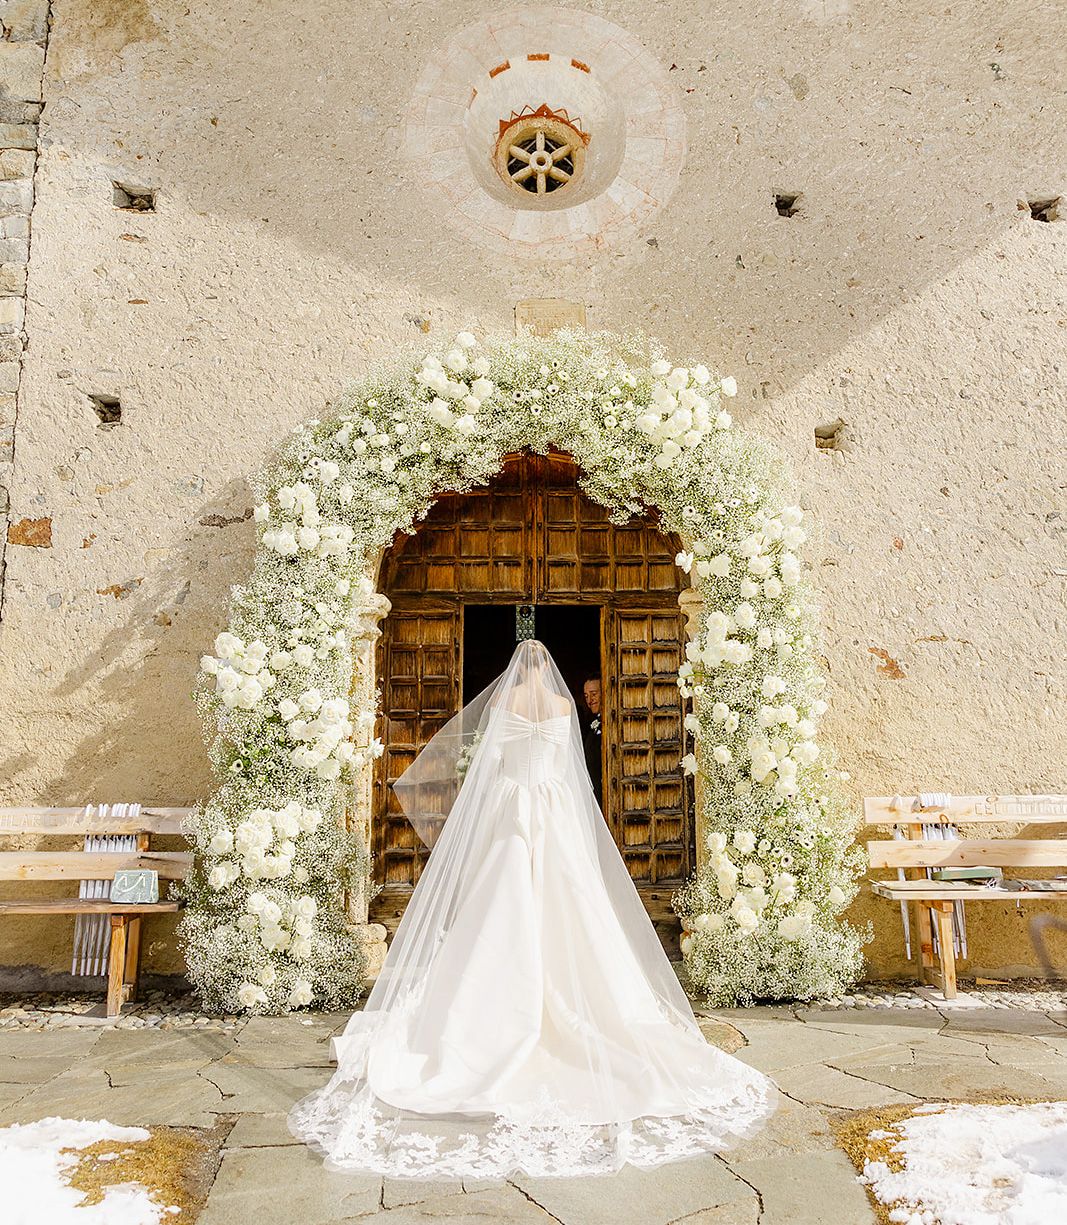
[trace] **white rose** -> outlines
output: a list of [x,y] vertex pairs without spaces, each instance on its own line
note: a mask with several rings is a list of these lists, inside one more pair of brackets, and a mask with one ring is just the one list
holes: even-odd
[[778,924],[778,933],[785,940],[792,941],[803,935],[807,925],[801,917],[793,915],[783,917]]
[[471,385],[471,390],[472,394],[478,401],[483,402],[489,398],[493,393],[494,389],[494,385],[492,381],[484,377],[478,377]]
[[306,1007],[312,1002],[314,995],[311,985],[306,980],[297,980],[288,998],[288,1002],[291,1007]]
[[258,1004],[267,1002],[267,997],[262,988],[250,982],[243,982],[238,990],[237,997],[241,1007],[247,1009],[251,1008]]
[[738,926],[743,932],[748,933],[754,932],[759,927],[759,918],[755,911],[747,906],[739,906],[734,912],[734,918]]
[[690,752],[681,759],[681,765],[686,776],[695,775],[698,771],[698,765],[696,756]]
[[258,981],[262,986],[267,987],[272,986],[276,980],[277,974],[275,967],[268,962],[256,975]]
[[716,762],[722,765],[728,765],[732,760],[732,752],[727,746],[719,744],[713,750],[713,756]]
[[755,627],[757,620],[756,613],[752,605],[746,602],[743,602],[735,607],[733,614],[733,619],[739,629],[750,630]]
[[737,386],[736,379],[732,376],[727,376],[720,380],[720,390],[722,394],[728,397],[734,397],[737,393]]
[[218,855],[222,855],[230,853],[233,849],[234,841],[232,832],[227,829],[216,831],[208,845],[209,852]]
[[708,835],[707,844],[709,851],[713,857],[721,856],[725,851],[727,844],[727,838],[725,834],[721,832],[714,832]]
[[756,838],[754,832],[747,830],[736,830],[733,835],[733,846],[743,854],[750,854],[755,850],[756,844]]
[[214,647],[216,655],[222,659],[232,659],[243,649],[243,641],[227,631],[218,635],[215,641]]
[[827,899],[832,906],[840,906],[844,904],[846,896],[843,890],[839,886],[835,885],[828,890]]
[[468,331],[461,331],[456,338],[456,344],[462,349],[468,350],[477,346],[478,342],[476,336],[472,333]]

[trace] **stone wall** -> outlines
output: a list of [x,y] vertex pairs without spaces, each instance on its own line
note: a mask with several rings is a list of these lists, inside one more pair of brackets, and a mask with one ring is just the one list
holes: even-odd
[[[492,12],[477,2],[338,2],[180,5],[173,0],[53,0],[46,58],[47,4],[13,0],[0,7],[2,270],[0,388],[10,501],[0,637],[1,804],[127,800],[188,804],[211,786],[191,695],[198,656],[224,621],[229,586],[247,571],[253,534],[247,476],[289,427],[324,407],[346,382],[405,345],[435,342],[461,327],[509,329],[518,299],[563,298],[585,303],[590,326],[652,331],[680,356],[704,359],[738,376],[737,422],[775,438],[795,462],[802,497],[821,527],[808,556],[824,594],[833,703],[829,724],[858,797],[897,790],[1067,791],[1063,646],[1067,540],[1064,447],[1067,231],[1054,200],[1067,191],[1061,59],[1067,13],[1049,6],[960,4],[935,11],[918,0],[649,6],[626,0],[584,6],[622,29],[656,61],[659,108],[683,115],[687,149],[677,179],[644,203],[618,178],[605,188],[630,220],[561,258],[517,239],[487,241],[455,222],[455,195],[429,189],[434,160],[414,161],[412,99],[421,89],[452,123],[463,83],[424,88],[450,39]],[[1021,914],[1008,907],[971,908],[972,967],[1011,972],[1033,965]],[[9,917],[0,928],[0,963],[61,969],[70,952],[69,924]],[[598,114],[630,123],[626,156],[651,166],[659,155],[653,109],[627,116],[617,77]],[[878,974],[903,971],[896,907],[864,901],[857,911],[879,921],[871,958]],[[147,967],[165,972],[181,965],[168,926],[149,929]],[[611,51],[580,26],[591,80]],[[22,281],[31,197],[34,202],[23,345]],[[543,53],[566,53],[545,18]],[[486,68],[471,51],[471,82]]]

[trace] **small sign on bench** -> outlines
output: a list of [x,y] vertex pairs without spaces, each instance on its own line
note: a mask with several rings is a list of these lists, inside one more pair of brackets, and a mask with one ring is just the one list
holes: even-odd
[[110,893],[110,902],[122,904],[143,904],[159,902],[158,872],[154,870],[146,869],[119,869],[115,872]]

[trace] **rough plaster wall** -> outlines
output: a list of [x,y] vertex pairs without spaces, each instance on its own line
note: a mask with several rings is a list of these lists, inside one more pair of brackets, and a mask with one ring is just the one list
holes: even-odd
[[[56,0],[47,58],[11,517],[51,519],[51,548],[9,545],[3,622],[0,803],[117,800],[193,803],[211,787],[190,694],[198,655],[224,622],[229,584],[248,571],[252,533],[247,475],[285,432],[398,345],[448,336],[457,326],[508,327],[517,298],[561,295],[588,303],[590,325],[653,331],[677,354],[702,357],[739,376],[738,422],[772,435],[795,460],[803,497],[822,527],[810,556],[825,598],[833,705],[829,722],[857,796],[923,787],[967,791],[1066,791],[1063,646],[1067,543],[1064,447],[1067,225],[1035,223],[1017,202],[1067,191],[1062,51],[1067,13],[1059,4],[929,6],[920,0],[650,6],[631,0],[585,6],[624,26],[670,68],[688,111],[690,154],[674,199],[648,231],[624,248],[561,266],[508,261],[461,240],[429,214],[400,157],[396,126],[419,66],[452,31],[487,11],[482,3],[340,3],[179,4],[168,0]],[[990,969],[1032,964],[1020,918],[1008,907],[971,908],[972,963]],[[63,967],[71,941],[62,922],[7,919],[0,929],[0,962]],[[871,951],[878,972],[903,970],[896,907],[863,903],[882,931]],[[111,179],[159,189],[158,212],[142,216],[112,208]],[[850,453],[815,452],[814,428],[843,418],[854,440]],[[122,396],[122,425],[102,431],[86,397],[101,392]],[[179,967],[167,927],[148,933],[148,968]],[[771,203],[775,191],[803,192],[801,213],[781,219]]]

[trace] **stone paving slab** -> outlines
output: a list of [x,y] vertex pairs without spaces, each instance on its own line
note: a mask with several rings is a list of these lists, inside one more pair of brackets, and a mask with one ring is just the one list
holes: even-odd
[[0,1112],[0,1123],[29,1122],[52,1116],[80,1119],[104,1119],[121,1126],[160,1124],[165,1125],[211,1127],[222,1104],[222,1097],[218,1089],[192,1072],[166,1073],[145,1068],[143,1077],[135,1082],[113,1087],[104,1071],[65,1073],[48,1081]]
[[746,1046],[737,1052],[737,1058],[773,1076],[780,1070],[815,1063],[877,1048],[885,1045],[878,1035],[855,1034],[818,1029],[794,1022],[790,1024],[742,1030],[747,1040]]
[[[832,1150],[836,1147],[826,1114],[817,1107],[806,1105],[780,1093],[776,1111],[763,1129],[738,1149],[746,1160],[763,1159],[784,1155]],[[730,1153],[723,1158],[730,1162]]]
[[947,1061],[941,1064],[931,1063],[917,1066],[897,1067],[871,1065],[850,1067],[851,1073],[869,1082],[883,1085],[898,1092],[929,1101],[972,1098],[987,1095],[1013,1095],[1043,1099],[1057,1097],[1057,1091],[1051,1082],[1030,1070],[976,1061]]
[[203,1070],[201,1075],[216,1088],[222,1099],[213,1108],[226,1114],[268,1113],[286,1113],[296,1101],[324,1085],[329,1078],[328,1071],[319,1068],[246,1066],[217,1063]]
[[101,1037],[101,1031],[96,1029],[52,1031],[41,1031],[17,1029],[0,1031],[0,1056],[33,1057],[68,1057],[72,1060],[87,1055]]
[[287,1113],[241,1114],[222,1146],[227,1149],[248,1148],[295,1145],[300,1143],[289,1131],[286,1121]]
[[207,1203],[197,1225],[334,1225],[376,1212],[381,1202],[381,1179],[373,1177],[339,1174],[325,1170],[319,1158],[303,1146],[230,1150],[225,1152]]
[[[455,1225],[487,1225],[491,1222],[506,1222],[510,1225],[552,1225],[561,1221],[531,1200],[511,1183],[500,1184],[465,1193],[460,1184],[458,1190],[447,1190],[442,1194],[434,1194],[405,1206],[384,1210],[380,1215],[382,1225],[424,1225],[435,1220],[446,1220]],[[631,1217],[621,1219],[616,1225],[636,1220]],[[351,1221],[365,1221],[365,1218],[347,1218]],[[564,1221],[561,1225],[577,1225],[572,1221]],[[430,1188],[438,1185],[428,1182]]]
[[161,1067],[173,1070],[196,1069],[221,1058],[234,1049],[234,1038],[217,1032],[188,1029],[165,1031],[146,1029],[133,1031],[108,1030],[101,1033],[80,1064],[85,1068],[101,1068],[108,1071],[136,1067]]
[[40,1084],[70,1069],[73,1061],[67,1056],[60,1056],[55,1058],[43,1057],[0,1056],[0,1084]]
[[916,1104],[923,1099],[856,1074],[843,1072],[827,1066],[817,1065],[784,1070],[773,1077],[781,1090],[802,1103],[834,1109],[853,1110],[869,1109],[898,1104]]
[[731,1168],[758,1191],[762,1205],[761,1221],[768,1225],[872,1225],[876,1225],[876,1218],[850,1160],[840,1150],[735,1163]]
[[713,1155],[705,1155],[662,1166],[654,1170],[640,1170],[629,1166],[612,1176],[577,1179],[539,1179],[517,1176],[510,1181],[555,1218],[567,1225],[615,1225],[634,1220],[639,1205],[641,1225],[665,1225],[686,1219],[698,1211],[755,1199],[752,1189],[735,1176],[721,1159]]

